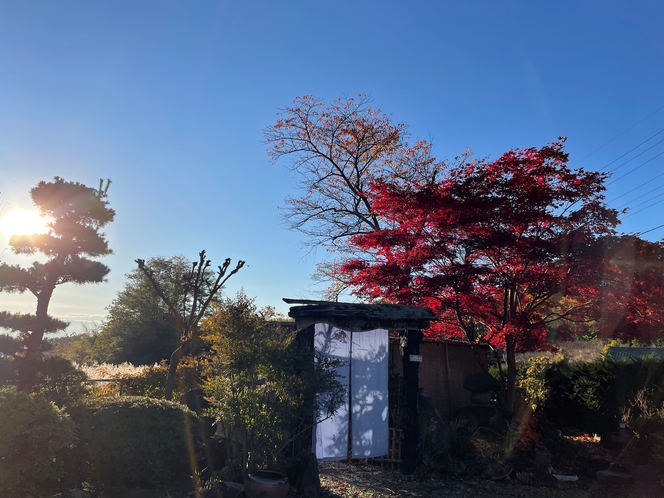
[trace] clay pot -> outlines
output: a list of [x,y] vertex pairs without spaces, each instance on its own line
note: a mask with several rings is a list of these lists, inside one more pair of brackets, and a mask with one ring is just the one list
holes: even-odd
[[266,498],[284,498],[288,495],[289,487],[289,482],[288,478],[279,472],[273,471],[261,470],[248,474],[244,481],[244,491],[247,498],[255,498],[262,492],[266,493]]

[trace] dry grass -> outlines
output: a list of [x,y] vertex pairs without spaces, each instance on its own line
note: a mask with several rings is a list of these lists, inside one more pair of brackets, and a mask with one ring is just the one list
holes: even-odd
[[533,357],[546,356],[553,358],[557,356],[562,355],[570,361],[591,361],[600,357],[608,341],[599,339],[594,339],[587,341],[574,341],[559,343],[557,346],[559,350],[554,352],[540,351],[535,351],[517,354],[517,364],[522,365],[526,363],[528,359]]
[[126,362],[118,365],[105,363],[104,364],[86,365],[78,365],[79,370],[80,369],[92,380],[110,379],[116,376],[125,375],[138,375],[152,366],[150,365],[135,366]]

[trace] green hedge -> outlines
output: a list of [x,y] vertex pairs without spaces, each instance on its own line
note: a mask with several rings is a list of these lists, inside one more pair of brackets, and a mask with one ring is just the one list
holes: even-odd
[[633,408],[630,403],[641,389],[649,390],[655,402],[664,398],[664,361],[647,359],[618,362],[608,358],[602,358],[589,362],[554,361],[542,366],[542,360],[531,360],[538,363],[537,368],[530,364],[522,369],[520,382],[527,390],[530,396],[538,399],[538,413],[560,429],[568,427],[594,433],[599,433],[617,429],[624,409]]
[[197,470],[197,450],[200,446],[198,420],[195,414],[177,403],[141,397],[102,397],[89,399],[82,404],[69,410],[72,418],[77,424],[83,451],[79,456],[89,481],[98,489],[111,493],[134,487],[150,488],[171,487],[188,487],[191,483],[191,477]]
[[0,392],[0,496],[12,497],[27,496],[44,493],[51,494],[62,487],[65,476],[65,454],[74,444],[74,425],[65,412],[47,400],[37,395],[28,395],[11,388],[2,388]]

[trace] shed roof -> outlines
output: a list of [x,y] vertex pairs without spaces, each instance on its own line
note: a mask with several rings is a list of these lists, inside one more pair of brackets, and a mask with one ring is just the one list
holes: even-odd
[[656,359],[660,359],[664,360],[664,348],[646,347],[608,347],[607,355],[612,358],[620,361],[625,360],[645,358],[651,356]]
[[427,307],[390,304],[343,303],[283,298],[286,303],[300,305],[291,307],[289,311],[289,316],[296,319],[297,327],[301,328],[316,323],[329,323],[342,328],[348,328],[354,330],[369,330],[375,328],[398,329],[423,329],[428,327],[430,322],[436,319],[436,315]]

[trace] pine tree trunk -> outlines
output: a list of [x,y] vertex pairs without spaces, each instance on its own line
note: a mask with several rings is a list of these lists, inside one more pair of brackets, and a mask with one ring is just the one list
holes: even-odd
[[38,366],[41,355],[42,345],[43,340],[48,323],[48,308],[51,296],[55,286],[49,289],[45,289],[38,297],[35,328],[25,340],[26,352],[19,370],[19,390],[27,393],[31,393],[34,387],[36,380]]
[[39,359],[41,355],[41,345],[43,338],[43,332],[33,331],[25,341],[26,351],[25,356],[22,360],[19,370],[19,390],[27,393],[31,393],[34,387],[36,380]]

